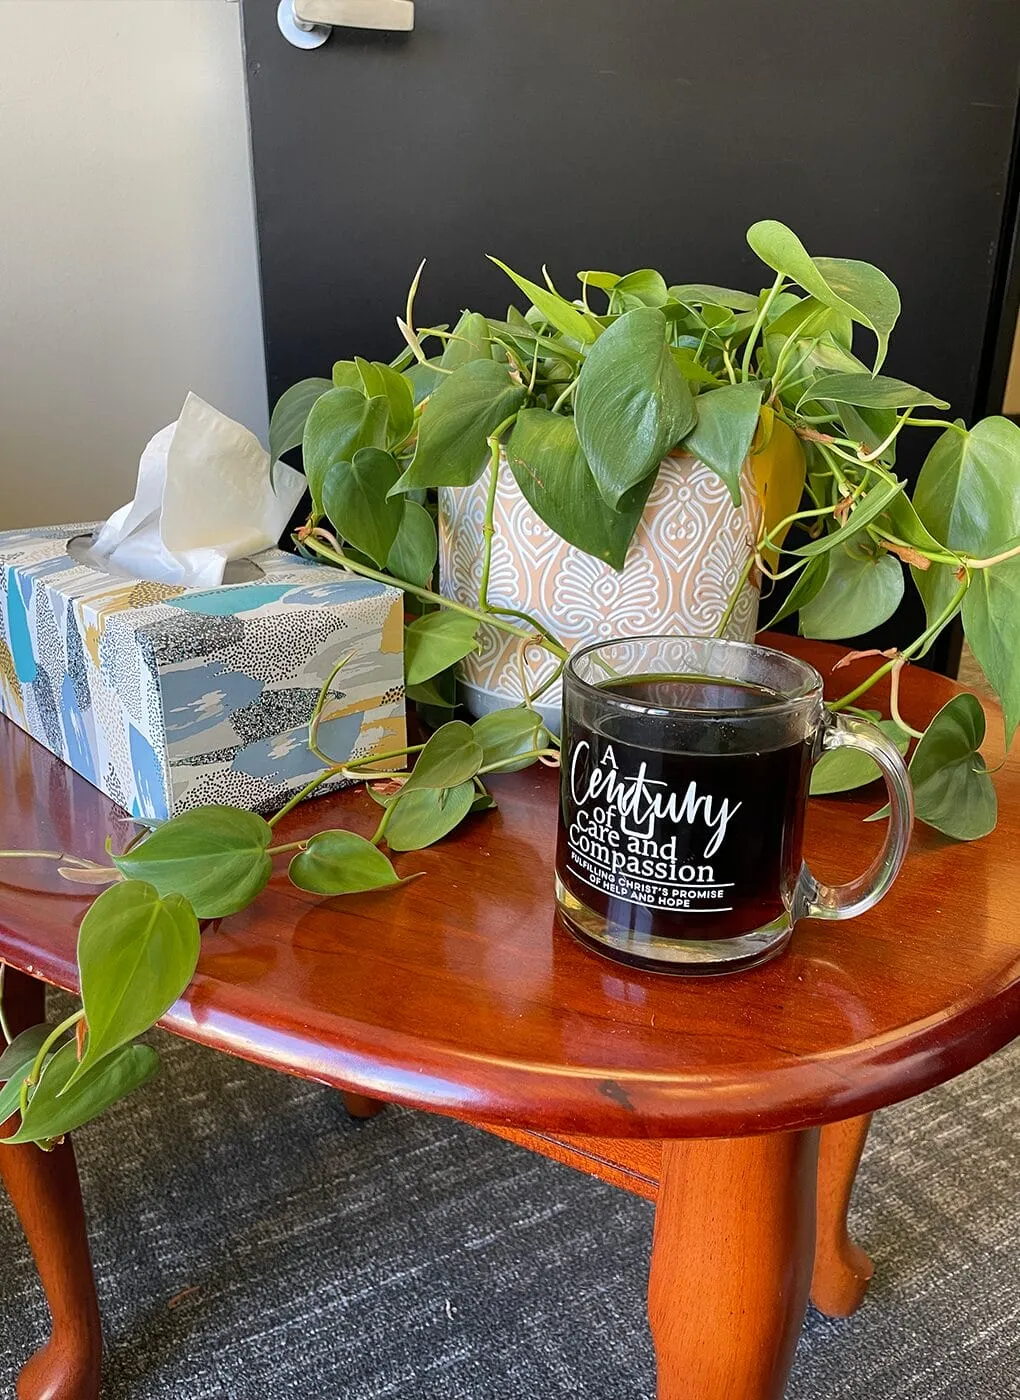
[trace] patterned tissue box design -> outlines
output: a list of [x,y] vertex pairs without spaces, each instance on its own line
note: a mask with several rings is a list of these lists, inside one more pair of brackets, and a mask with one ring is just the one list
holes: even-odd
[[[338,760],[385,753],[405,744],[401,592],[340,573],[274,549],[259,553],[252,561],[262,572],[251,581],[199,591],[108,574],[69,555],[68,541],[92,533],[92,524],[0,532],[0,710],[134,816],[160,818],[212,801],[263,812],[278,808],[322,770],[308,746],[308,726],[319,692],[339,659],[351,655],[332,683],[318,746]],[[320,792],[346,785],[342,779],[331,779]]]

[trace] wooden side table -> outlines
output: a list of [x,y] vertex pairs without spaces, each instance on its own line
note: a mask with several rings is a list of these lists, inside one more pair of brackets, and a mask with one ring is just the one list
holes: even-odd
[[[250,911],[207,928],[197,977],[163,1022],[169,1030],[218,1049],[349,1091],[352,1110],[367,1114],[383,1099],[459,1116],[657,1202],[648,1306],[658,1359],[659,1400],[778,1400],[782,1395],[810,1290],[823,1312],[846,1314],[861,1300],[872,1266],[846,1236],[846,1208],[871,1111],[922,1091],[973,1066],[1020,1033],[1020,875],[1017,868],[1020,778],[1016,764],[999,774],[1000,824],[989,838],[965,847],[919,827],[904,874],[882,906],[852,923],[800,925],[788,953],[761,969],[719,979],[689,980],[631,970],[584,951],[554,920],[552,885],[557,776],[535,768],[494,783],[501,808],[428,851],[399,857],[399,869],[427,874],[398,892],[321,902],[291,887],[282,872]],[[53,1316],[53,1337],[21,1373],[21,1400],[92,1400],[99,1386],[99,1326],[71,1146],[47,1154],[28,1148],[0,1149],[2,1171],[36,1257]],[[110,803],[10,725],[0,726],[0,846],[34,846],[98,857],[108,834],[123,841],[123,821]],[[12,968],[23,1020],[37,1018],[43,980],[73,990],[75,934],[88,899],[45,866],[7,863],[0,874],[0,956]],[[811,803],[807,853],[821,877],[843,880],[861,871],[881,833],[860,820],[876,803],[872,792]],[[280,829],[287,840],[322,826],[331,809],[367,833],[378,812],[364,794],[346,794],[298,809]],[[908,720],[920,726],[956,691],[951,681],[911,672],[900,697]],[[778,641],[828,672],[840,651],[787,638]],[[865,671],[840,672],[841,687]]]

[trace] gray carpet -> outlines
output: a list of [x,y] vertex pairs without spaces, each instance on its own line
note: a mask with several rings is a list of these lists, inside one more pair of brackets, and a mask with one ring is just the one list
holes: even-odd
[[[395,1109],[364,1125],[348,1121],[337,1094],[159,1036],[165,1069],[158,1080],[77,1138],[107,1338],[106,1400],[258,1400],[267,1395],[319,1400],[443,1399],[648,1400],[655,1393],[652,1355],[642,1310],[652,1211],[647,1204],[450,1120]],[[847,1323],[809,1316],[799,1349],[789,1400],[973,1400],[1020,1396],[1020,1232],[1019,1045],[944,1089],[879,1115],[861,1173],[855,1215],[858,1236],[875,1256],[879,1273],[861,1313]],[[16,1366],[43,1337],[46,1313],[10,1205],[0,1208],[0,1393],[9,1394]]]

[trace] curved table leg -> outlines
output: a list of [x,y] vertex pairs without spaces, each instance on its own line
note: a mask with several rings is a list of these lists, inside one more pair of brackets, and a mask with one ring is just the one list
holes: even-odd
[[649,1286],[649,1314],[658,1362],[657,1400],[782,1400],[806,1306],[813,1258],[818,1138],[817,1129],[743,1139],[664,1141],[662,1171],[656,1214]]
[[353,1119],[366,1120],[375,1117],[386,1107],[385,1102],[370,1097],[353,1091],[341,1091],[342,1099],[347,1112]]
[[832,1317],[847,1317],[860,1307],[875,1267],[868,1255],[850,1239],[847,1227],[847,1213],[855,1179],[871,1120],[871,1114],[824,1126],[820,1137],[816,1249],[810,1299],[820,1311]]
[[[33,1146],[0,1147],[0,1172],[33,1254],[52,1318],[51,1339],[27,1361],[17,1381],[18,1400],[95,1400],[99,1393],[102,1345],[101,1327],[76,1164],[69,1139],[48,1154]],[[7,968],[3,1001],[13,1033],[43,1019],[45,985]]]

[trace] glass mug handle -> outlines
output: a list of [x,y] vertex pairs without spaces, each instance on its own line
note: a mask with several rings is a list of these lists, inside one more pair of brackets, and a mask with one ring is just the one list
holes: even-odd
[[795,918],[849,919],[864,913],[876,904],[887,892],[899,871],[907,850],[914,818],[913,793],[906,766],[894,744],[870,721],[826,711],[822,740],[822,753],[846,747],[860,750],[872,758],[880,769],[886,785],[890,808],[888,828],[883,848],[864,874],[843,885],[833,886],[818,882],[805,864],[801,869],[795,901]]

